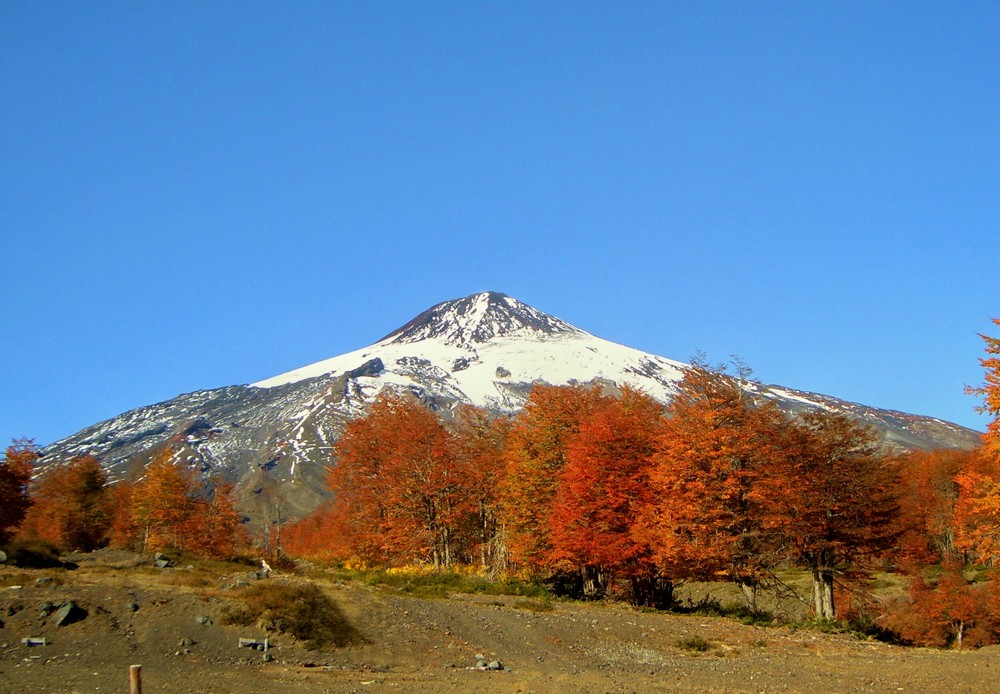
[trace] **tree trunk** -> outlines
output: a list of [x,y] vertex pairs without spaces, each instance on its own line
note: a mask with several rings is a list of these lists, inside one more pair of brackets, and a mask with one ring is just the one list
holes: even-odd
[[588,598],[603,597],[605,589],[604,577],[599,567],[586,566],[581,568],[581,573],[583,588],[583,595]]
[[668,609],[673,606],[673,594],[674,584],[670,581],[654,575],[650,576],[635,577],[631,579],[632,604],[643,607],[648,607],[656,609]]
[[815,614],[818,618],[832,620],[836,618],[834,599],[834,574],[833,569],[822,565],[820,561],[815,561],[812,567],[814,610]]

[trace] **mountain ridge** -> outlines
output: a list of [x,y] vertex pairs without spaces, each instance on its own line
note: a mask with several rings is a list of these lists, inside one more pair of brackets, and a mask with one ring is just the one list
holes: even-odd
[[[163,402],[130,410],[41,449],[43,465],[84,453],[97,456],[114,480],[136,476],[152,455],[169,446],[178,460],[237,484],[245,509],[254,516],[267,515],[277,496],[287,516],[305,515],[325,497],[324,483],[333,445],[346,423],[361,414],[378,393],[386,388],[415,396],[446,417],[460,404],[473,404],[501,414],[520,410],[533,384],[599,383],[611,389],[625,385],[639,388],[665,404],[670,401],[687,364],[605,340],[499,292],[481,292],[433,306],[371,345],[253,383],[192,392]],[[744,384],[792,414],[814,408],[840,409],[876,428],[885,443],[900,448],[970,448],[978,444],[980,433],[940,419],[873,407],[782,386],[748,382]]]

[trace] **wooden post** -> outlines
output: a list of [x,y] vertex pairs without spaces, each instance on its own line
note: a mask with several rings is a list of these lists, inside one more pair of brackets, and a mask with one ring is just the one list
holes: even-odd
[[142,666],[138,664],[135,664],[130,666],[129,672],[130,694],[142,694],[141,671]]

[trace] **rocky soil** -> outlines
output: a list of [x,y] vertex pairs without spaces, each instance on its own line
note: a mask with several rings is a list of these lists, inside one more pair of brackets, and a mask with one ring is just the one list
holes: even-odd
[[[724,692],[995,692],[1000,684],[1000,649],[961,652],[903,648],[852,637],[779,627],[751,627],[728,619],[645,612],[617,604],[587,604],[501,596],[453,595],[445,599],[421,599],[353,582],[339,582],[318,573],[308,576],[277,574],[259,580],[251,568],[231,564],[154,567],[150,557],[104,552],[78,559],[78,569],[25,570],[0,565],[0,692],[127,692],[129,665],[142,664],[143,692],[187,693],[432,692]],[[288,636],[225,624],[227,609],[247,583],[261,582],[277,587],[289,582],[317,582],[340,610],[345,645],[312,651]],[[240,638],[261,641],[268,636],[268,652],[240,646]],[[44,639],[46,645],[26,645],[22,639]],[[491,663],[502,663],[502,669],[484,669]]]

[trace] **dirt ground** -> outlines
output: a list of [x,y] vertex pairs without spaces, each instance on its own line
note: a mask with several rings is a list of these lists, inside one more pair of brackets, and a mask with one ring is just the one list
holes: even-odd
[[[255,582],[251,568],[228,565],[224,570],[189,567],[153,568],[147,558],[98,552],[74,570],[25,570],[0,565],[0,692],[127,692],[129,665],[142,664],[143,692],[197,693],[426,692],[456,691],[482,694],[522,692],[801,692],[812,694],[851,692],[994,692],[1000,689],[1000,648],[961,652],[904,648],[847,636],[778,627],[751,627],[732,620],[639,611],[620,604],[552,602],[505,596],[453,595],[445,599],[420,599],[360,584],[276,574],[267,583],[317,581],[341,611],[353,641],[342,647],[310,651],[287,636],[223,624],[223,612],[242,582]],[[78,609],[71,624],[55,625],[57,607],[73,600]],[[239,638],[261,639],[270,636],[267,654],[239,646]],[[477,661],[502,661],[502,671],[477,670]],[[24,638],[46,639],[48,645],[24,646]],[[708,645],[703,652],[689,648],[700,639]]]

